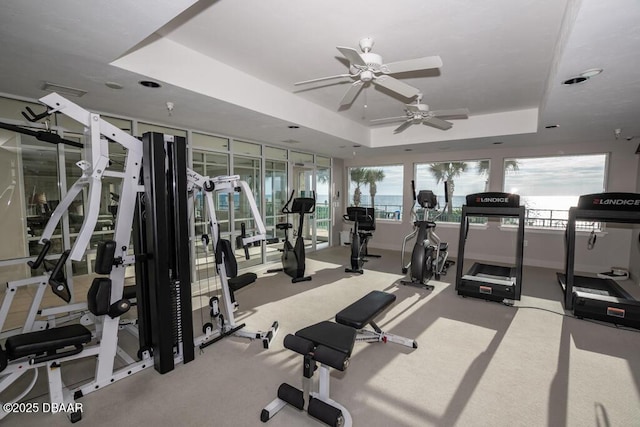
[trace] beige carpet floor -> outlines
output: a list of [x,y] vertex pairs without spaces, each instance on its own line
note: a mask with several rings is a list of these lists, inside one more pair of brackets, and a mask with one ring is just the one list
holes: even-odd
[[[390,343],[357,343],[347,372],[331,372],[331,396],[350,410],[355,426],[640,426],[640,336],[638,332],[565,316],[554,270],[525,267],[522,299],[512,307],[476,299],[458,297],[454,289],[455,267],[431,291],[400,285],[400,256],[398,252],[378,251],[384,257],[366,262],[363,276],[344,273],[350,250],[343,246],[307,255],[307,270],[314,280],[293,285],[283,273],[266,273],[266,267],[258,271],[258,282],[236,293],[241,307],[236,314],[249,330],[265,330],[277,319],[281,329],[271,349],[263,349],[261,343],[231,336],[196,354],[196,360],[162,376],[151,368],[80,399],[84,413],[80,426],[260,426],[260,410],[273,399],[282,381],[301,387],[302,357],[282,347],[284,335],[322,320],[331,320],[338,311],[372,290],[383,290],[397,295],[396,303],[376,321],[383,330],[418,340],[417,350]],[[3,426],[70,425],[63,415],[12,414],[0,422]],[[323,425],[303,412],[287,407],[267,423],[272,426],[318,426]],[[68,384],[75,384],[92,376],[92,361],[63,365],[63,377]],[[30,398],[45,403],[46,375],[42,374]],[[196,331],[200,331],[201,313],[195,313]],[[637,287],[629,282],[630,291],[640,298]]]

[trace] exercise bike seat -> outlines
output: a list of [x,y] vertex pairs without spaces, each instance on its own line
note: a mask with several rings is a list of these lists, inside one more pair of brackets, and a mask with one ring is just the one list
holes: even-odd
[[442,251],[447,251],[448,249],[448,243],[446,242],[441,242],[439,246],[439,250]]
[[293,228],[293,225],[290,223],[279,223],[275,226],[277,230],[287,230]]

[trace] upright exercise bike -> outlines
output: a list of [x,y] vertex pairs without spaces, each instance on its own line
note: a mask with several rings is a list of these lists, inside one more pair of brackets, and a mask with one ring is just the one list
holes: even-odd
[[[407,275],[406,280],[401,280],[402,284],[420,287],[431,290],[435,287],[427,283],[432,277],[439,281],[441,276],[446,274],[448,267],[455,263],[448,259],[448,244],[441,241],[435,232],[436,225],[435,221],[442,213],[432,220],[428,220],[428,212],[436,209],[438,205],[437,198],[431,190],[420,190],[416,197],[414,181],[411,181],[414,199],[423,210],[423,217],[420,221],[412,208],[412,213],[416,218],[413,232],[404,237],[402,248],[402,272]],[[406,265],[404,261],[406,242],[416,236],[410,263]],[[445,181],[445,203],[448,203],[447,183]],[[446,209],[446,205],[442,212]]]
[[343,215],[344,220],[353,222],[354,224],[351,233],[351,254],[350,258],[351,268],[345,268],[345,272],[363,274],[363,265],[367,257],[374,257],[378,258],[381,256],[368,253],[368,240],[372,237],[372,233],[375,229],[375,215],[374,208],[356,207],[347,207],[347,214]]
[[293,214],[299,214],[297,234],[294,247],[290,242],[288,232],[294,226],[290,223],[280,223],[276,224],[276,229],[280,230],[284,230],[285,236],[283,249],[281,249],[282,255],[282,268],[268,270],[267,273],[283,271],[292,278],[292,283],[311,280],[311,276],[305,276],[305,250],[303,234],[304,219],[304,215],[315,213],[316,197],[315,192],[311,192],[313,197],[300,197],[294,198],[295,190],[293,190],[287,202],[281,212],[286,215]]

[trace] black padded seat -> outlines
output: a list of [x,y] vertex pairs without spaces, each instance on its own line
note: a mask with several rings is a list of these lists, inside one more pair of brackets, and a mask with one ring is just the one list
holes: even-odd
[[337,323],[357,329],[362,329],[396,300],[396,296],[392,294],[380,291],[371,291],[371,292],[342,310],[336,314],[335,319]]
[[7,338],[5,346],[8,359],[12,360],[27,356],[48,353],[53,353],[66,347],[73,346],[81,346],[91,341],[91,333],[85,326],[78,324],[71,325],[17,335]]
[[293,225],[290,223],[279,223],[274,227],[279,230],[285,230],[293,228]]
[[296,332],[295,335],[313,342],[315,346],[322,345],[350,356],[355,342],[357,331],[350,327],[328,321],[323,321],[304,328]]
[[441,242],[439,246],[439,250],[442,251],[447,251],[448,249],[448,243],[446,242]]
[[228,284],[230,288],[234,291],[241,289],[246,286],[253,283],[257,280],[257,274],[249,272],[232,278],[228,278]]

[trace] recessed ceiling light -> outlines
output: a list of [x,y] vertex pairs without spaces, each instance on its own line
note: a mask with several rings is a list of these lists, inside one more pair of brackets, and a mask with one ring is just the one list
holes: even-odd
[[554,125],[546,125],[545,128],[548,129],[558,128],[561,126],[557,124],[552,124]]
[[561,84],[566,85],[572,85],[582,83],[586,81],[589,77],[580,76],[576,76],[566,80]]
[[504,143],[500,141],[496,141],[498,142],[493,142],[492,144],[496,145],[500,145]]
[[144,81],[140,81],[139,84],[145,87],[150,88],[160,88],[161,86],[160,84],[154,81],[142,80]]
[[597,68],[592,68],[594,69],[589,69],[581,73],[580,74],[581,77],[584,77],[589,78],[598,75],[603,72],[603,69]]
[[116,82],[110,82],[110,81],[105,83],[106,86],[112,89],[118,89],[116,90],[123,89],[123,85],[120,84]]
[[299,126],[295,125],[289,125],[288,128],[291,129],[299,129]]

